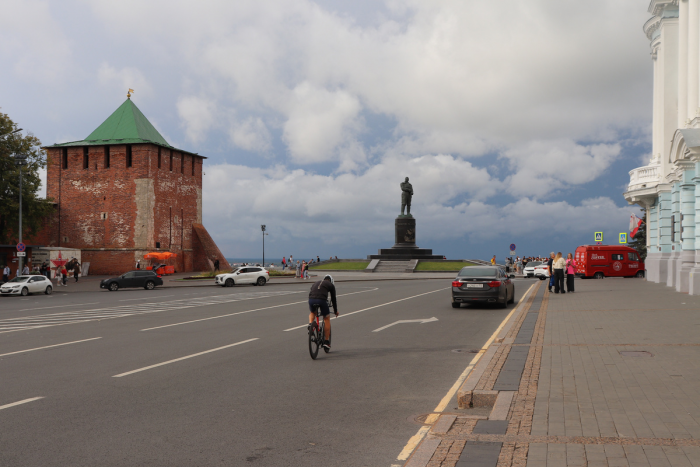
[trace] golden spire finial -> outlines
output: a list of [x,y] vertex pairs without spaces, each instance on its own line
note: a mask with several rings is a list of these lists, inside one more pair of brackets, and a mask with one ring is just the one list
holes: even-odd
[[133,89],[129,88],[127,94],[127,98],[130,99],[131,95],[131,93],[136,92]]

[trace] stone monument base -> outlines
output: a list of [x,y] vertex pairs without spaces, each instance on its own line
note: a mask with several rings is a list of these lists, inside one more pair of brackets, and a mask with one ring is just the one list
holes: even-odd
[[368,255],[368,259],[403,261],[408,261],[413,259],[430,260],[443,260],[443,255],[433,255],[432,249],[426,249],[420,248],[415,244],[416,232],[416,220],[410,215],[396,217],[395,223],[395,243],[392,248],[384,249],[380,249],[377,255]]

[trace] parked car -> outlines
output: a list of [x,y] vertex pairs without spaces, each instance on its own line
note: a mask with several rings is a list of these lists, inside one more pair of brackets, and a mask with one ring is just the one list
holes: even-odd
[[18,295],[25,296],[31,293],[44,293],[48,295],[52,293],[52,283],[46,276],[40,275],[30,275],[26,276],[19,276],[0,286],[0,294],[5,295]]
[[544,264],[540,261],[529,261],[523,271],[524,275],[527,277],[534,277],[534,271],[535,267],[540,266],[538,265]]
[[514,285],[511,279],[515,275],[508,275],[502,268],[495,266],[469,266],[462,268],[452,283],[452,308],[459,308],[462,303],[469,303],[480,302],[495,303],[504,308],[510,303],[514,303]]
[[111,278],[102,280],[99,287],[111,291],[116,291],[121,288],[135,288],[142,287],[148,290],[152,290],[157,286],[163,285],[163,281],[161,277],[154,272],[149,270],[138,270],[125,273],[118,277]]
[[592,278],[601,279],[605,277],[644,277],[645,273],[645,263],[641,261],[637,251],[633,248],[622,245],[584,245],[577,248],[575,252],[575,260],[577,264],[576,275],[583,278]]
[[264,286],[269,280],[269,273],[267,269],[260,267],[245,266],[235,269],[230,273],[219,274],[215,278],[215,284],[225,287],[233,287],[234,285],[251,284],[259,286]]

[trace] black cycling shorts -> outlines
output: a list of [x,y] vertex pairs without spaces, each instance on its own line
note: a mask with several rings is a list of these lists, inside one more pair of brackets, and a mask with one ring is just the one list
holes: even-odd
[[315,312],[314,306],[318,305],[321,311],[321,315],[325,317],[330,314],[330,309],[328,305],[327,300],[323,299],[315,299],[311,298],[309,301],[309,308],[310,312]]

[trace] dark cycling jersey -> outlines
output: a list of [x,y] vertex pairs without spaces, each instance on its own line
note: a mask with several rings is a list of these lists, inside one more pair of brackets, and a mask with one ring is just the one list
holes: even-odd
[[318,281],[313,284],[310,290],[309,299],[318,299],[327,300],[329,292],[331,296],[331,301],[334,309],[337,314],[338,310],[336,296],[336,290],[334,285],[329,281],[323,281]]

